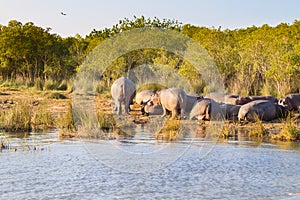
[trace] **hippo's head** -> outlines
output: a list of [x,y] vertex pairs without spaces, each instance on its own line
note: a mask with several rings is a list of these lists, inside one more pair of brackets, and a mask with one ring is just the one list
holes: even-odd
[[289,97],[285,97],[287,98],[280,98],[278,102],[278,104],[282,106],[287,108],[289,110],[293,109],[292,108],[291,102]]
[[161,104],[160,100],[159,95],[160,94],[156,93],[152,95],[151,96],[150,100],[148,104],[150,103],[152,105],[160,105]]
[[288,116],[289,112],[287,106],[277,105],[276,106],[276,111],[277,117],[282,118],[286,118]]
[[237,98],[236,101],[236,105],[243,105],[250,102],[252,100],[248,97],[245,97],[241,96]]

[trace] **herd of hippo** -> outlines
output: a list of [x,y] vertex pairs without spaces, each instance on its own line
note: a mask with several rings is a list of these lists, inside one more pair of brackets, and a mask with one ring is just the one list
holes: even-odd
[[122,114],[122,104],[124,105],[126,114],[129,114],[130,106],[133,102],[135,96],[135,102],[141,106],[143,114],[166,116],[167,111],[171,112],[172,119],[179,115],[183,119],[214,120],[220,120],[225,119],[229,120],[254,121],[256,117],[264,121],[270,121],[277,118],[282,118],[288,115],[288,111],[297,110],[300,112],[300,94],[290,94],[279,100],[272,96],[252,96],[246,97],[224,93],[214,92],[201,96],[196,94],[192,95],[187,94],[183,89],[177,88],[171,88],[162,90],[158,92],[151,90],[145,90],[136,94],[136,88],[134,83],[127,78],[121,77],[114,82],[111,88],[111,92],[115,105],[115,110],[119,116]]

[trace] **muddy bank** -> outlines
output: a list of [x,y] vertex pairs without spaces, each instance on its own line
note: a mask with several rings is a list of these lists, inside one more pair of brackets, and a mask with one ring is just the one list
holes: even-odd
[[[55,92],[43,91],[39,92],[30,90],[8,90],[1,90],[0,101],[0,113],[4,113],[15,107],[22,101],[27,100],[29,107],[36,108],[42,105],[53,117],[53,128],[58,128],[62,137],[75,137],[80,136],[73,123],[71,103],[72,103],[73,94],[66,92]],[[225,121],[220,136],[222,138],[242,138],[247,136],[264,139],[292,140],[291,138],[283,136],[277,138],[274,136],[281,134],[285,128],[288,132],[291,127],[294,128],[293,132],[294,136],[293,140],[299,140],[300,130],[300,117],[299,113],[293,113],[290,123],[287,120],[277,119],[270,122],[253,122],[255,123],[246,122],[242,123],[229,121]],[[109,95],[100,95],[98,96],[89,96],[95,102],[95,106],[94,110],[96,113],[102,129],[106,134],[106,138],[113,139],[126,135],[125,130],[143,126],[151,125],[153,117],[143,116],[138,105],[131,106],[132,110],[127,118],[130,124],[121,124],[113,118],[111,102]],[[192,137],[205,137],[207,129],[210,125],[210,121],[205,121],[199,122],[187,120],[171,120],[167,119],[155,135],[156,139],[163,139],[170,140],[179,139],[186,136],[184,135],[178,135],[179,125],[182,127],[186,127],[186,132],[193,132]],[[64,98],[55,98],[57,97],[66,97]],[[194,126],[190,127],[192,123]]]

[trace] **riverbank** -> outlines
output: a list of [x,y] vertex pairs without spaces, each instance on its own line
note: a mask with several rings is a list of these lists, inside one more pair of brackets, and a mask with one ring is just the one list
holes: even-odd
[[[79,135],[74,123],[72,108],[72,101],[73,93],[66,91],[38,91],[31,89],[24,89],[20,90],[16,89],[2,88],[0,94],[0,128],[6,132],[19,132],[42,131],[53,128],[58,129],[61,137],[78,137],[83,135]],[[294,112],[293,115],[287,119],[277,119],[270,122],[264,122],[258,121],[254,123],[242,123],[229,121],[225,121],[222,128],[221,133],[218,133],[220,138],[237,138],[247,136],[255,140],[271,140],[294,141],[299,141],[300,137],[300,115]],[[133,122],[131,125],[117,123],[111,112],[111,101],[108,95],[99,95],[94,97],[96,114],[102,130],[106,135],[105,139],[115,139],[121,137],[126,137],[125,129],[129,127],[133,129],[137,127],[146,126],[152,123],[153,117],[142,116],[138,106],[133,106],[128,121]],[[157,127],[154,137],[158,140],[174,140],[186,137],[197,137],[204,138],[207,136],[207,129],[210,125],[210,121],[202,122],[198,122],[186,120],[166,120],[163,124],[159,124],[163,127]],[[190,134],[187,136],[186,131]],[[182,127],[185,127],[184,132]]]

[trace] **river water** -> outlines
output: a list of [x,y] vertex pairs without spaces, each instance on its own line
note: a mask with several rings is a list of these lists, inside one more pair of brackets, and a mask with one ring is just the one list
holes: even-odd
[[48,134],[32,134],[28,136],[6,138],[11,147],[0,152],[0,199],[300,199],[300,148],[298,144],[287,145],[283,143],[278,144],[264,143],[259,143],[251,141],[236,141],[232,140],[220,142],[216,142],[199,139],[189,139],[171,143],[159,142],[152,138],[133,138],[125,140],[100,141],[68,140],[60,140],[56,131]]

